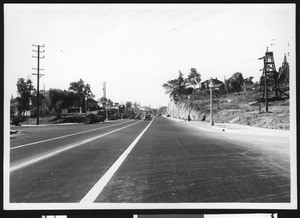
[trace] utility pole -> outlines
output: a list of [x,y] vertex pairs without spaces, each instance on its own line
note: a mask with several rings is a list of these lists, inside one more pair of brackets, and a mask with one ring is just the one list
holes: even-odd
[[37,56],[32,56],[33,58],[37,58],[37,68],[31,68],[38,71],[37,72],[36,74],[31,74],[33,75],[37,75],[37,102],[36,100],[37,108],[36,114],[37,116],[37,120],[36,124],[39,125],[39,78],[42,76],[44,76],[44,74],[40,74],[39,72],[40,70],[44,70],[45,69],[40,69],[39,64],[40,59],[44,59],[45,57],[46,56],[40,57],[40,53],[44,53],[45,51],[46,50],[40,51],[40,47],[45,47],[45,45],[36,45],[32,44],[32,46],[37,47],[37,50],[32,50],[33,52],[37,52]]
[[109,120],[108,115],[109,115],[108,112],[108,102],[106,98],[106,82],[104,82],[103,85],[103,98],[104,98],[106,102],[105,101],[105,106],[106,120],[107,122]]

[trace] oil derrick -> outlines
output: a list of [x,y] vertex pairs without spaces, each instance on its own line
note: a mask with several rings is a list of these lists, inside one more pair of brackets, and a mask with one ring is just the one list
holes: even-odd
[[285,54],[284,59],[282,65],[279,69],[278,79],[279,83],[280,93],[286,95],[288,97],[290,96],[285,92],[289,91],[289,63],[287,61],[286,56]]
[[260,81],[260,88],[259,93],[262,98],[265,99],[266,107],[266,113],[268,110],[268,101],[271,96],[269,95],[272,94],[273,99],[279,99],[281,96],[278,79],[278,72],[276,71],[275,64],[273,56],[273,52],[269,52],[267,47],[267,50],[264,57],[258,59],[260,60],[264,60],[264,66],[262,75]]

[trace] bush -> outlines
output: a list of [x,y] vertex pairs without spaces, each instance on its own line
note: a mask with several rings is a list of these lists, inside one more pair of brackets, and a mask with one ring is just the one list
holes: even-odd
[[20,125],[20,123],[25,121],[27,118],[28,117],[21,115],[17,115],[19,116],[14,116],[12,119],[11,124],[16,126]]

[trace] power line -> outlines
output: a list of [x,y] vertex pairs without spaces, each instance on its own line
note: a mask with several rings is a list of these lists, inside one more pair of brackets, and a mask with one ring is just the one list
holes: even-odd
[[[181,31],[184,27],[196,22],[202,21],[218,14],[224,11],[225,11],[225,9],[223,10],[212,10],[205,14],[203,14],[185,23],[172,28],[164,32],[158,34],[152,37],[141,41],[125,48],[123,49],[125,50],[130,49],[134,47],[138,46],[143,43],[151,41],[168,34],[171,34],[177,31]],[[99,60],[99,57],[94,57],[94,58],[87,60],[89,61],[94,61]],[[119,52],[117,51],[113,52],[111,52],[110,55],[117,53]],[[82,60],[78,63],[82,63],[86,61],[86,60]],[[106,54],[102,55],[103,56],[108,54]],[[98,47],[97,50],[99,49]]]
[[159,37],[172,33],[176,32],[174,31],[178,31],[182,29],[183,29],[183,27],[192,23],[196,21],[204,20],[221,12],[225,10],[223,10],[216,13],[214,12],[210,12],[206,14],[202,15],[199,16],[185,23],[175,27],[171,29],[156,35],[152,37],[135,44],[131,46],[126,48],[126,49],[130,49],[131,48],[139,45],[143,43],[151,41],[158,38]]
[[[137,13],[132,16],[128,17],[120,22],[119,22],[107,27],[107,28],[101,30],[96,33],[91,33],[83,38],[80,39],[80,38],[75,41],[75,43],[80,44],[89,44],[90,40],[94,38],[101,33],[108,31],[118,26],[122,23],[126,22],[131,19],[139,15],[144,13],[144,11],[142,11]],[[80,57],[75,60],[81,59],[81,61],[75,63],[81,63],[85,61],[85,60],[82,59],[82,57]],[[71,64],[67,64],[65,65],[61,65],[56,67],[57,68],[63,66],[67,66]],[[69,43],[69,45],[74,44],[74,41],[73,41]],[[78,34],[74,34],[73,36],[70,36],[70,38],[74,36],[78,36]],[[94,51],[89,49],[90,53],[92,51]],[[55,68],[54,67],[50,67],[53,68]],[[101,37],[103,36],[102,34]],[[67,39],[66,37],[65,39]],[[87,40],[88,38],[89,40]],[[87,47],[86,45],[85,47]],[[70,63],[72,64],[74,63]],[[68,44],[67,45],[68,47]],[[97,49],[98,51],[98,48]]]
[[[79,38],[76,40],[69,43],[70,44],[78,43],[76,45],[88,42],[87,38],[88,39],[90,40],[96,37],[100,34],[104,32],[106,32],[118,26],[122,23],[126,22],[131,19],[139,15],[144,13],[144,11],[141,11],[131,16],[126,18],[119,22],[113,24],[105,28],[99,30],[95,30],[95,28],[91,28],[87,29],[86,30],[81,32],[80,34],[83,33],[85,33],[91,29],[93,29],[93,32],[89,34],[83,38]],[[75,34],[71,37],[78,37],[79,34],[77,33],[78,34]]]
[[[160,37],[180,31],[193,23],[198,22],[202,20],[208,19],[210,17],[218,14],[226,10],[221,10],[215,9],[194,18],[184,23],[171,28],[171,29],[167,30],[147,39],[145,39],[141,41],[128,46],[123,49],[127,50],[145,43],[156,39]],[[95,34],[92,33],[84,37],[85,39],[84,41],[83,39],[79,41],[77,40],[79,44],[94,44],[95,43],[91,43],[91,40],[101,33],[108,31],[116,27],[122,23],[126,22],[131,19],[141,14],[144,14],[145,10],[131,16],[126,19],[112,25],[106,28],[99,31]],[[80,57],[73,59],[77,64],[82,63],[89,61],[89,62],[98,60],[104,56],[108,55],[107,53],[99,57],[95,56],[95,57],[91,59],[89,57],[88,60],[84,59]],[[168,12],[165,11],[161,14],[155,16],[151,18],[146,21],[139,24],[137,25],[142,25],[146,23],[163,15],[166,15],[166,13],[172,11],[170,10],[166,11]],[[99,47],[92,46],[95,48],[91,50],[89,48],[89,53],[93,52],[94,51],[102,50],[102,48],[107,47],[107,43],[105,45],[99,48]],[[119,53],[119,51],[113,51],[108,53],[110,53],[110,55],[117,53]],[[72,64],[74,63],[69,63],[71,64],[61,65],[56,67],[57,68],[61,66],[67,66]],[[132,27],[128,28],[123,32],[128,32],[128,30],[132,28]],[[174,17],[172,17],[168,20],[173,21],[174,21]],[[103,38],[104,35],[99,36]],[[162,22],[159,23],[163,23],[165,26],[166,24]],[[187,14],[185,11],[184,15]],[[86,48],[89,46],[85,46]],[[112,50],[111,48],[110,51]]]

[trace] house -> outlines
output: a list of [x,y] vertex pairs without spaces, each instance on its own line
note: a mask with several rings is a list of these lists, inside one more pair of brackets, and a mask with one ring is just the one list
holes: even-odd
[[201,83],[201,87],[200,85],[202,91],[204,89],[209,89],[209,83],[212,82],[213,82],[214,85],[220,84],[224,84],[223,82],[217,79],[217,76],[215,79],[211,79],[213,78],[204,81],[202,82]]
[[222,81],[218,80],[217,77],[214,80],[213,78],[203,81],[200,85],[200,90],[203,91],[209,91],[209,85],[212,81],[213,83],[214,92],[220,95],[227,94],[227,89],[226,91],[225,85]]
[[91,98],[88,98],[87,101],[87,106],[88,110],[95,110],[100,108],[98,104],[98,102]]

